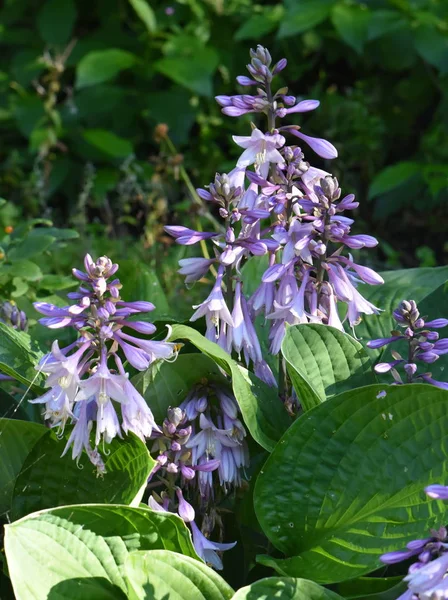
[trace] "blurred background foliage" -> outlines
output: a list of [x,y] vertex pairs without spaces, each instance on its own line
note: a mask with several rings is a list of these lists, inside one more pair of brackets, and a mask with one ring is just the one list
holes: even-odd
[[[214,173],[232,169],[240,150],[231,140],[231,134],[247,134],[252,116],[234,119],[222,115],[213,95],[245,92],[235,84],[235,75],[244,74],[250,47],[260,43],[270,48],[275,60],[285,55],[289,64],[278,80],[296,96],[321,100],[321,109],[306,118],[306,133],[329,139],[339,149],[339,159],[324,162],[305,147],[307,159],[337,175],[346,193],[355,192],[361,203],[357,216],[359,230],[376,235],[381,241],[375,259],[377,267],[428,266],[446,263],[448,212],[448,6],[447,0],[287,0],[283,1],[215,0],[4,0],[0,13],[0,195],[9,201],[0,211],[1,228],[15,227],[24,219],[50,219],[54,226],[75,228],[82,239],[51,259],[63,269],[86,248],[101,247],[100,254],[109,251],[116,260],[136,253],[151,265],[174,264],[186,249],[175,247],[163,232],[165,222],[208,227],[206,215],[193,196],[192,189],[212,181]],[[165,274],[165,283],[174,283]]]

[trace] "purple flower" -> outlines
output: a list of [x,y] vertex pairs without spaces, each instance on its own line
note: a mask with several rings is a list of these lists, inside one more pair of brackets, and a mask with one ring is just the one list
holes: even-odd
[[[144,439],[152,435],[153,431],[160,431],[146,402],[130,382],[119,355],[120,349],[136,368],[144,369],[155,360],[176,358],[178,348],[172,342],[147,340],[124,333],[124,327],[145,335],[154,333],[156,329],[154,325],[145,321],[126,321],[129,316],[153,310],[155,305],[146,301],[125,302],[120,296],[121,285],[118,279],[111,279],[119,268],[108,257],[100,257],[96,262],[87,254],[84,261],[85,271],[74,269],[74,275],[82,282],[77,292],[70,292],[69,297],[78,303],[61,309],[48,303],[36,302],[36,308],[49,318],[40,321],[52,328],[70,325],[80,334],[77,341],[60,350],[57,340],[53,343],[51,352],[42,359],[36,368],[47,374],[46,386],[48,390],[44,395],[30,402],[45,404],[45,417],[52,427],[58,426],[62,431],[69,419],[75,424],[64,452],[73,447],[72,456],[78,460],[84,450],[99,472],[104,472],[105,467],[97,448],[100,442],[110,443],[114,438],[130,431]],[[95,448],[90,447],[90,434],[95,426]],[[117,366],[118,372],[110,366],[112,362]]]
[[190,245],[195,244],[203,240],[209,239],[217,236],[219,234],[206,232],[201,232],[195,231],[185,227],[179,226],[165,226],[165,231],[175,238],[177,243],[183,245]]
[[425,492],[430,498],[440,500],[448,500],[448,486],[445,486],[437,484],[433,484],[425,488]]
[[193,307],[197,310],[189,320],[194,321],[201,317],[205,316],[208,320],[211,326],[217,330],[217,334],[219,337],[220,325],[221,321],[229,325],[233,326],[233,320],[224,298],[222,291],[222,281],[224,273],[224,267],[220,265],[215,284],[208,298],[201,304]]
[[403,383],[395,367],[402,363],[406,376],[406,382],[409,383],[422,381],[443,389],[448,389],[448,384],[433,379],[431,373],[418,373],[417,363],[425,363],[430,364],[438,360],[440,356],[448,353],[448,339],[439,339],[439,334],[427,328],[435,325],[443,328],[446,319],[437,319],[425,322],[420,315],[416,302],[404,300],[400,304],[398,308],[393,311],[393,316],[399,327],[405,330],[401,336],[398,331],[394,330],[390,338],[381,338],[369,341],[366,345],[374,350],[401,340],[408,345],[408,357],[406,361],[399,355],[392,353],[394,357],[393,361],[381,363],[375,366],[375,371],[383,373],[391,370],[396,383]]
[[191,283],[197,281],[206,275],[210,267],[215,261],[214,259],[198,258],[188,258],[186,259],[182,259],[178,262],[181,268],[178,272],[183,275],[185,275],[185,283]]
[[335,147],[331,143],[326,140],[306,135],[296,129],[291,128],[289,131],[292,134],[301,139],[311,147],[314,152],[323,158],[328,159],[333,159],[337,157],[338,153]]
[[259,169],[260,173],[264,178],[267,174],[270,163],[281,164],[285,161],[277,149],[282,147],[285,142],[285,138],[278,134],[271,135],[269,134],[263,134],[259,129],[253,129],[251,136],[232,136],[235,143],[246,150],[242,153],[237,163],[237,167],[246,167],[255,163]]
[[178,513],[180,517],[185,521],[183,522],[189,523],[194,522],[195,516],[195,511],[191,504],[188,503],[183,496],[181,488],[176,488],[176,492],[178,499],[179,503],[178,508]]
[[230,543],[221,543],[213,542],[204,536],[193,520],[190,524],[193,536],[193,543],[198,556],[206,563],[218,570],[222,570],[223,566],[222,562],[217,552],[222,552],[233,548],[236,544],[236,542]]

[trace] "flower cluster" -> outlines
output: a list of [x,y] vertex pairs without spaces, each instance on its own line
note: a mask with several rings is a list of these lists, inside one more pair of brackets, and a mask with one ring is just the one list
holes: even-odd
[[[267,116],[267,133],[253,126],[251,136],[233,136],[235,143],[244,149],[235,168],[229,174],[217,174],[207,189],[197,189],[199,196],[205,201],[215,205],[224,223],[223,232],[199,232],[178,225],[165,228],[180,244],[189,245],[209,239],[214,245],[214,258],[190,258],[180,261],[180,273],[186,276],[187,284],[199,280],[212,268],[217,275],[212,291],[206,300],[196,308],[191,320],[205,317],[208,337],[229,352],[242,353],[247,365],[253,364],[255,374],[270,385],[276,385],[271,370],[263,359],[254,323],[256,315],[263,314],[270,326],[270,350],[273,355],[279,352],[287,324],[315,322],[343,328],[338,309],[338,302],[347,303],[347,321],[352,327],[359,323],[361,315],[379,313],[378,309],[365,299],[356,288],[359,282],[375,285],[383,283],[382,278],[371,269],[355,263],[350,253],[344,254],[345,249],[372,248],[378,241],[369,235],[352,235],[351,230],[354,221],[342,213],[358,208],[352,194],[342,198],[338,181],[327,172],[313,167],[306,161],[301,148],[295,145],[287,145],[285,135],[291,135],[304,141],[322,158],[331,159],[337,156],[336,150],[328,141],[304,135],[297,125],[277,126],[277,120],[293,114],[315,110],[320,103],[314,100],[298,100],[283,87],[274,94],[270,86],[274,76],[287,66],[284,58],[271,67],[272,58],[265,48],[258,46],[251,54],[251,63],[247,66],[250,76],[237,77],[239,85],[256,87],[257,95],[218,96],[217,100],[224,114],[237,117],[247,113],[259,113]],[[258,288],[250,298],[245,295],[241,270],[244,261],[253,256],[258,257],[268,255],[268,266]]]
[[14,302],[6,301],[0,304],[0,322],[10,326],[17,330],[26,331],[28,326],[28,322],[27,317],[24,311],[18,309]]
[[190,498],[196,501],[203,515],[202,528],[208,535],[213,532],[217,519],[216,511],[217,495],[240,486],[242,482],[242,471],[249,463],[248,450],[245,440],[246,432],[238,416],[238,407],[235,399],[228,389],[218,384],[205,382],[194,387],[180,407],[168,409],[168,415],[163,424],[162,431],[153,433],[154,442],[152,450],[158,452],[157,464],[151,475],[151,481],[156,474],[165,489],[161,494],[153,494],[149,500],[149,506],[154,509],[175,512],[191,527],[195,547],[199,556],[216,568],[222,568],[222,564],[217,552],[232,548],[235,544],[222,544],[210,541],[199,528],[195,521],[196,516],[194,508],[184,497],[183,493],[188,492]]
[[[123,330],[131,330],[141,334],[153,334],[156,327],[150,322],[129,320],[129,317],[153,310],[154,306],[149,302],[126,302],[120,298],[121,283],[117,278],[113,278],[119,267],[104,256],[94,262],[89,254],[85,256],[85,272],[73,269],[74,276],[82,282],[78,290],[67,295],[77,303],[62,308],[45,302],[35,302],[35,309],[46,316],[40,322],[50,328],[73,327],[78,333],[77,340],[64,348],[59,348],[58,341],[54,342],[50,353],[44,356],[36,368],[48,375],[45,385],[49,389],[45,394],[31,402],[45,404],[45,417],[52,427],[58,427],[62,433],[68,419],[75,423],[63,454],[72,446],[72,457],[79,460],[84,448],[92,461],[100,467],[102,463],[97,448],[101,441],[108,443],[117,436],[122,437],[122,432],[133,432],[142,439],[150,437],[153,431],[159,429],[147,404],[129,380],[129,376],[119,355],[119,349],[133,367],[139,370],[144,370],[157,359],[168,360],[176,357],[177,349],[176,344],[165,341],[152,341],[131,335]],[[95,424],[94,448],[91,445],[91,431]],[[117,406],[121,417],[121,423],[117,412]]]
[[[408,585],[408,590],[401,595],[397,600],[436,600],[448,597],[448,533],[446,527],[442,527],[437,531],[431,531],[431,537],[411,541],[404,550],[387,553],[381,556],[380,560],[386,564],[395,564],[414,557],[419,559],[408,568],[408,573],[404,579]],[[431,485],[424,490],[431,499],[448,500],[448,487],[440,485]]]
[[442,318],[426,321],[420,315],[416,302],[404,300],[400,304],[397,309],[393,311],[393,316],[397,324],[402,330],[392,330],[391,337],[372,340],[366,344],[370,349],[378,349],[403,340],[407,346],[407,354],[405,358],[398,352],[394,350],[391,353],[393,360],[386,362],[381,362],[375,365],[375,372],[384,373],[390,372],[395,382],[400,385],[404,381],[396,367],[403,368],[406,383],[425,382],[447,390],[448,384],[433,379],[430,372],[418,373],[418,363],[432,364],[442,355],[448,353],[448,339],[439,339],[439,333],[430,329],[445,328],[448,324],[448,319]]

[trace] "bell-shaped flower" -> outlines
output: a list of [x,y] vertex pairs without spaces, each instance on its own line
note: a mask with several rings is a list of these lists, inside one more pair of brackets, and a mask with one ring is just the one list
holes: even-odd
[[255,164],[258,169],[261,176],[266,178],[271,163],[278,164],[283,164],[284,160],[278,149],[282,147],[285,143],[285,138],[279,134],[263,134],[260,130],[255,128],[252,132],[251,136],[233,136],[234,143],[245,149],[237,163],[237,167],[246,167],[250,165]]
[[197,526],[194,521],[190,521],[190,526],[192,530],[193,542],[195,549],[198,555],[205,563],[209,564],[218,570],[222,570],[223,566],[222,562],[217,552],[222,552],[233,548],[236,544],[236,542],[230,543],[221,543],[213,542],[204,536]]

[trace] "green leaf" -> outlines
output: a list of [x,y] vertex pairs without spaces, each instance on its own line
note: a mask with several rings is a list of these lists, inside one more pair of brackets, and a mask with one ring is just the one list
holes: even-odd
[[404,593],[407,589],[407,583],[403,580],[403,576],[397,576],[393,577],[363,577],[341,583],[336,586],[336,591],[345,598],[352,600],[396,600],[400,594]]
[[30,336],[23,332],[17,331],[11,327],[0,322],[0,372],[10,376],[30,387],[38,394],[42,391],[40,387],[33,382],[39,379],[38,375],[34,367],[42,356],[41,352],[32,349]]
[[339,393],[376,382],[372,364],[365,350],[361,344],[349,335],[329,326],[318,324],[304,324],[292,327],[288,327],[282,345],[282,353],[285,358],[288,372],[303,408],[308,410]]
[[331,17],[334,26],[341,37],[345,42],[359,54],[362,53],[364,45],[367,40],[368,34],[368,28],[371,15],[370,11],[356,4],[352,5],[338,4],[333,9]]
[[439,69],[443,69],[446,74],[448,67],[448,36],[442,33],[432,25],[420,25],[415,32],[415,46],[418,53],[424,60]]
[[79,461],[72,460],[71,451],[61,458],[69,433],[60,440],[54,431],[50,431],[35,444],[27,457],[17,478],[12,501],[12,515],[15,520],[34,511],[66,504],[101,503],[131,504],[147,481],[149,475],[155,463],[151,457],[145,444],[133,434],[126,435],[122,441],[116,438],[107,447],[108,454],[103,453],[106,474],[100,476],[84,452]]
[[232,377],[232,389],[241,411],[245,423],[254,439],[264,448],[271,451],[277,441],[289,425],[290,421],[284,408],[278,398],[277,391],[267,386],[256,377],[240,366],[223,350],[216,344],[208,340],[194,329],[183,325],[175,324],[172,329],[171,340],[187,339],[203,353],[211,358],[219,366]]
[[29,289],[29,285],[19,277],[14,277],[12,281],[13,284],[15,289],[14,290],[11,294],[12,298],[17,298],[23,296]]
[[19,277],[28,281],[35,281],[39,280],[43,276],[41,271],[39,267],[33,262],[29,260],[14,260],[14,263],[11,265],[4,265],[2,268],[2,273],[8,274],[14,277]]
[[125,561],[124,576],[128,586],[128,600],[183,600],[187,599],[202,600],[223,600],[230,599],[234,592],[221,576],[204,564],[187,556],[183,556],[177,553],[165,550],[153,550],[146,552],[139,551],[130,553]]
[[260,14],[254,14],[244,21],[241,27],[236,32],[234,38],[237,41],[249,39],[257,39],[261,36],[269,33],[275,29],[283,15],[284,12],[282,4],[275,6],[269,6],[269,8]]
[[40,282],[40,288],[50,291],[56,291],[63,290],[77,286],[78,282],[71,277],[58,275],[45,275]]
[[81,88],[93,85],[113,79],[118,73],[135,65],[137,58],[134,54],[117,48],[111,48],[104,50],[90,52],[82,58],[77,67],[77,75],[76,88]]
[[83,132],[84,139],[90,144],[109,156],[116,158],[123,158],[133,154],[133,148],[131,142],[118,136],[113,132],[101,129],[88,129]]
[[[413,299],[418,303],[448,279],[448,267],[438,267],[436,268],[428,268],[406,269],[380,273],[386,283],[382,285],[372,286],[366,284],[358,286],[360,293],[384,312],[377,315],[370,315],[364,318],[356,328],[356,334],[365,345],[369,340],[381,337],[389,337],[391,330],[396,329],[396,323],[391,314],[403,299]],[[373,356],[377,356],[380,352],[368,351]]]
[[[34,445],[38,440],[42,436],[48,431],[47,428],[39,424],[25,421],[2,418],[0,420],[0,515],[9,512],[15,483],[18,475],[26,458]],[[15,403],[10,408],[14,410]]]
[[314,27],[328,18],[331,12],[331,9],[336,0],[298,0],[289,3],[278,33],[278,38],[283,38],[302,33]]
[[373,180],[369,189],[369,199],[375,198],[375,197],[390,191],[407,182],[414,176],[421,173],[421,163],[404,161],[386,168],[379,173]]
[[169,78],[175,82],[202,96],[212,96],[213,92],[212,77],[218,65],[219,59],[217,52],[214,48],[205,47],[201,48],[199,47],[192,57],[182,55],[164,58],[156,62],[154,66],[156,70]]
[[380,554],[403,548],[410,540],[426,537],[431,528],[437,528],[446,522],[448,507],[441,502],[429,501],[422,489],[429,484],[446,481],[448,476],[448,441],[446,437],[448,392],[428,385],[413,384],[397,386],[370,386],[344,393],[320,405],[299,418],[288,430],[262,469],[255,486],[254,505],[261,526],[273,544],[291,558],[281,559],[260,556],[260,562],[273,567],[282,575],[291,576],[298,574],[321,583],[334,583],[361,576],[380,567]]
[[38,14],[37,19],[37,26],[41,37],[46,43],[56,45],[63,45],[68,42],[72,34],[73,27],[77,18],[76,6],[74,0],[47,0]]
[[383,9],[381,10],[374,10],[371,16],[368,26],[368,39],[373,40],[379,38],[400,28],[405,24],[402,14],[394,10]]
[[13,261],[31,258],[42,253],[52,245],[56,238],[49,235],[42,235],[38,236],[28,236],[24,239],[20,241],[20,243],[14,246],[8,253],[8,260]]
[[248,586],[239,589],[231,600],[270,600],[277,598],[283,600],[343,600],[341,596],[327,589],[312,581],[301,579],[281,577],[270,577],[255,582]]
[[[147,314],[150,321],[161,320],[168,319],[171,312],[167,298],[159,279],[154,271],[150,269],[140,260],[124,260],[120,262],[120,277],[127,301],[134,301],[143,300],[151,302],[155,305],[155,310]],[[144,319],[146,315],[141,315],[138,320]]]
[[153,33],[157,30],[157,25],[155,15],[153,10],[147,1],[148,0],[128,0],[134,9],[139,18],[143,21],[149,33]]
[[177,515],[118,505],[100,505],[91,504],[84,506],[70,506],[34,513],[5,527],[5,547],[9,572],[17,600],[78,600],[82,598],[100,600],[126,600],[126,584],[123,576],[124,566],[128,553],[137,550],[165,549],[197,558],[188,529]]
[[178,406],[186,397],[191,388],[202,380],[227,382],[214,361],[210,358],[202,354],[185,354],[181,353],[174,363],[162,362],[154,374],[147,372],[137,374],[133,379],[133,383],[142,394],[153,412],[156,422],[162,422],[166,417],[168,408]]

